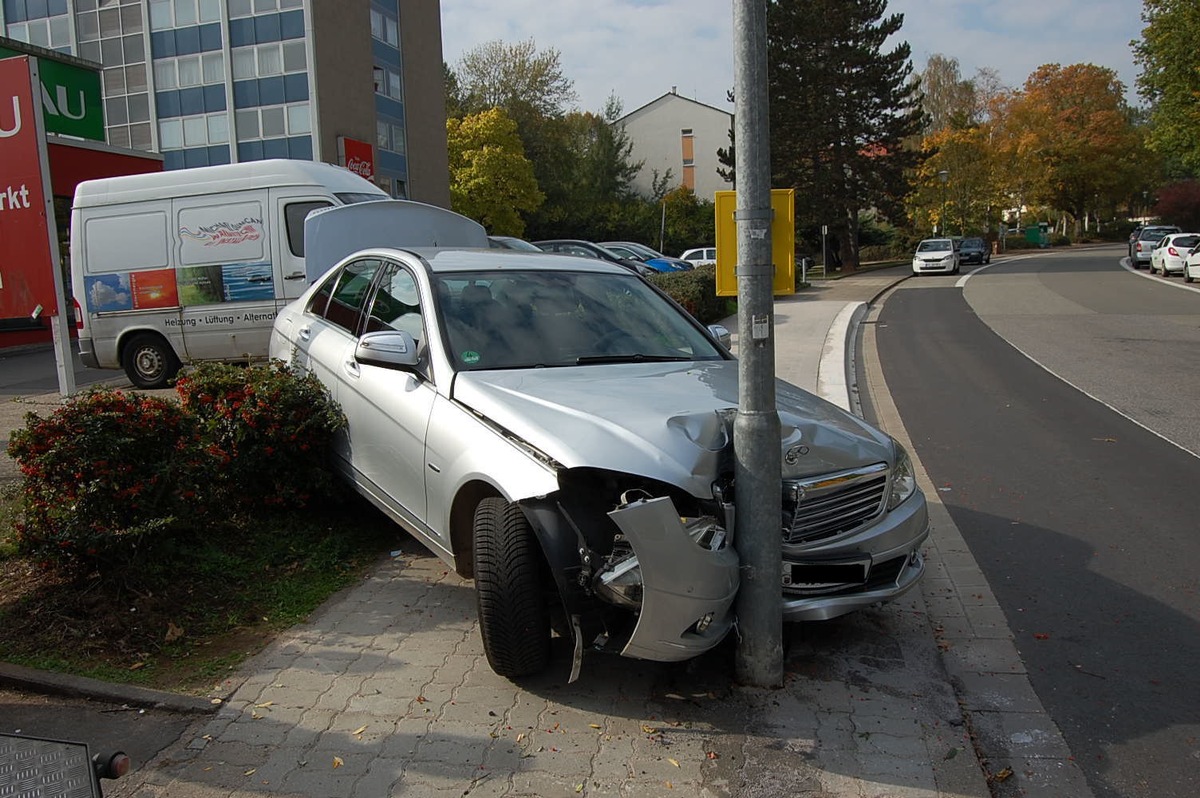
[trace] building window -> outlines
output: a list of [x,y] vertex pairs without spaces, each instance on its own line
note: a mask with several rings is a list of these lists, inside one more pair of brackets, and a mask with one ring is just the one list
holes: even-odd
[[306,71],[307,65],[303,40],[295,42],[282,43],[278,42],[235,48],[231,49],[233,80],[240,80]]
[[370,14],[371,33],[374,38],[396,48],[399,48],[398,33],[398,22],[396,18],[378,9],[372,8]]
[[304,0],[228,0],[230,18],[245,17],[265,13],[295,9],[300,9],[304,7]]
[[228,113],[218,113],[189,116],[164,120],[159,123],[160,149],[164,151],[195,147],[229,143]]
[[235,117],[237,141],[241,142],[290,136],[308,135],[311,131],[311,109],[308,102],[283,105],[279,105],[242,109],[238,110]]
[[399,71],[389,66],[376,64],[373,69],[374,83],[375,92],[398,101],[403,101],[403,90],[402,79]]

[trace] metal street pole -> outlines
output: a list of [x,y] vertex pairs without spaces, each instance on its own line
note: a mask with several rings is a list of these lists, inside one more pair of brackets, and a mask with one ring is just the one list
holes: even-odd
[[776,404],[771,227],[769,126],[767,84],[767,0],[734,0],[735,92],[735,140],[738,181],[736,200],[739,361],[739,407],[734,426],[736,504],[735,543],[741,562],[741,585],[737,598],[738,632],[735,672],[740,683],[764,688],[783,685],[781,558],[781,426]]

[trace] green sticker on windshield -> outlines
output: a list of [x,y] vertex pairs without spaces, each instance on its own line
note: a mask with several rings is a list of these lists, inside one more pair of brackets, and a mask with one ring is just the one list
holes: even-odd
[[480,359],[480,353],[470,350],[468,350],[461,353],[460,357],[463,362],[468,365],[472,365],[478,363]]

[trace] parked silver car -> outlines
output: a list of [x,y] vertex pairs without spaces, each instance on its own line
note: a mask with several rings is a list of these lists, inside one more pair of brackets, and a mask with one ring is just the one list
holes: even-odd
[[[731,630],[740,568],[733,535],[737,495],[732,448],[739,365],[706,329],[651,283],[619,265],[583,258],[500,250],[376,248],[348,255],[277,316],[270,355],[319,376],[350,421],[336,448],[338,465],[356,489],[475,584],[484,649],[495,672],[513,678],[542,670],[548,665],[552,629],[574,642],[573,679],[587,648],[652,660],[679,661],[710,650]],[[916,584],[925,567],[919,548],[929,531],[926,505],[905,452],[895,440],[846,412],[790,384],[776,384],[782,431],[781,597],[786,620],[822,620],[899,596]]]

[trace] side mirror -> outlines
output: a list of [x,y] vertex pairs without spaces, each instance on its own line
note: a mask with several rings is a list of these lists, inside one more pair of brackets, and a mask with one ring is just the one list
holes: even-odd
[[364,334],[356,347],[354,357],[357,362],[389,368],[411,369],[416,367],[418,360],[417,344],[411,334],[405,331],[381,331]]
[[719,324],[710,324],[707,329],[718,341],[723,347],[729,350],[732,344],[731,333],[727,328]]

